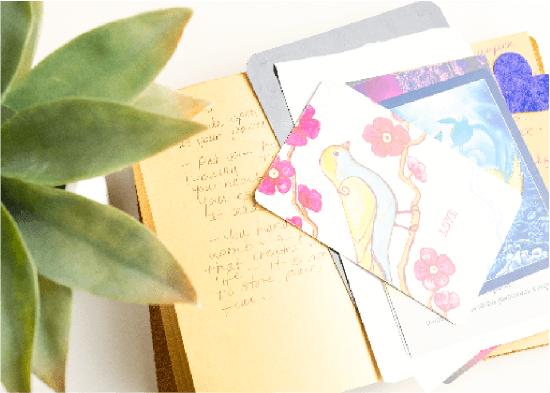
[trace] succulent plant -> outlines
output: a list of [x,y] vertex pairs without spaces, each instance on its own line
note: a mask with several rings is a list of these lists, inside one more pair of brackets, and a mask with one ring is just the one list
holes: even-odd
[[195,292],[180,265],[153,233],[131,217],[116,209],[65,191],[62,186],[68,183],[114,172],[157,153],[203,129],[201,125],[182,118],[182,105],[193,106],[198,102],[178,99],[176,92],[152,82],[172,55],[191,14],[190,9],[172,9],[150,12],[110,23],[79,36],[48,56],[35,67],[31,68],[42,16],[42,4],[37,2],[1,2],[1,170],[1,307],[2,352],[1,380],[8,391],[30,391],[30,371],[55,390],[63,392],[72,310],[72,288],[123,301],[143,303],[196,302]]

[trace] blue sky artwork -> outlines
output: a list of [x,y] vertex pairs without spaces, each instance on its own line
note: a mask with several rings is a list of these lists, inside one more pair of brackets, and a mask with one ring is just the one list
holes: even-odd
[[460,153],[510,184],[522,190],[522,204],[488,277],[488,281],[548,257],[549,247],[548,239],[549,233],[548,212],[500,111],[485,81],[479,80],[434,95],[428,96],[392,109],[394,113]]

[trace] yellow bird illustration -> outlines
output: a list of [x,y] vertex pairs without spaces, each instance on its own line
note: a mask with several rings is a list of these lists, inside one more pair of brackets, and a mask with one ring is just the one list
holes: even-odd
[[349,142],[343,145],[331,146],[323,151],[320,158],[320,166],[324,174],[332,183],[338,191],[345,213],[350,232],[355,248],[357,263],[374,274],[391,283],[391,278],[388,254],[389,246],[397,212],[397,206],[396,199],[390,187],[380,176],[370,169],[363,166],[353,159],[349,151]]

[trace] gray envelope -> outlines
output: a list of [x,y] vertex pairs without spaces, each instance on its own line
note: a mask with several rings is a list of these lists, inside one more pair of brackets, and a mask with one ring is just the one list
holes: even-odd
[[[433,2],[421,1],[342,27],[253,55],[247,63],[247,71],[248,77],[280,145],[284,144],[294,125],[276,74],[275,63],[337,53],[358,48],[366,44],[385,41],[395,38],[425,31],[434,28],[450,27],[441,11]],[[342,277],[348,291],[353,299],[341,262],[339,255],[331,250],[331,254]]]

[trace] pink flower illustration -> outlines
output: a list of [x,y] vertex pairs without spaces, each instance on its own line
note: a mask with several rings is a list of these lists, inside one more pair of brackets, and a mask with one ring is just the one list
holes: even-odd
[[301,229],[302,227],[302,220],[301,218],[297,216],[294,216],[290,218],[286,218],[286,221],[290,222],[292,224],[297,227]]
[[315,115],[315,110],[311,105],[307,105],[305,110],[299,121],[298,125],[294,128],[292,132],[286,141],[286,144],[293,146],[303,146],[307,144],[307,138],[314,139],[317,137],[320,129],[320,123],[318,120],[311,118]]
[[292,183],[290,178],[295,174],[295,170],[291,163],[285,160],[280,160],[280,156],[277,156],[258,188],[259,191],[267,195],[274,195],[276,190],[284,194],[290,190]]
[[311,210],[315,212],[319,212],[322,207],[321,194],[314,189],[310,190],[307,186],[303,185],[298,185],[298,199],[301,205],[302,205],[306,208]]
[[424,183],[427,179],[426,170],[426,166],[415,158],[411,156],[407,156],[406,161],[408,169],[410,170],[416,179]]
[[391,120],[381,117],[377,117],[372,124],[367,125],[365,128],[362,136],[365,141],[371,143],[371,150],[376,156],[384,158],[389,155],[392,156],[397,156],[401,154],[404,149],[404,146],[410,142],[410,136],[406,129],[401,125],[394,126]]
[[454,292],[449,292],[445,290],[444,291],[436,293],[433,298],[434,301],[437,307],[445,313],[453,309],[457,308],[460,304],[459,295]]
[[447,255],[443,254],[438,256],[435,250],[428,248],[422,248],[420,251],[420,259],[415,262],[414,271],[415,277],[422,282],[423,285],[427,290],[432,291],[446,286],[449,282],[449,276],[455,273],[455,266]]

